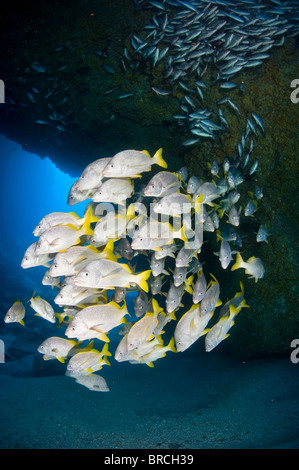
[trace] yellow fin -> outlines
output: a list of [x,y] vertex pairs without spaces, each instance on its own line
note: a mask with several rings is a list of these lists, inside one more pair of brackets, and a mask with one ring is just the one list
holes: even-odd
[[160,148],[155,154],[153,157],[153,162],[164,168],[167,168],[167,164],[165,160],[163,159],[162,154],[162,148]]
[[147,282],[146,282],[148,278],[149,278],[151,274],[151,270],[146,270],[148,271],[145,271],[136,276],[137,279],[136,280],[137,283],[140,287],[142,289],[146,292],[150,291],[149,290]]
[[152,361],[150,362],[146,362],[146,366],[147,365],[152,368],[154,367],[154,365]]
[[99,219],[93,216],[93,213],[92,206],[89,206],[89,207],[86,213],[85,218],[83,225],[84,230],[86,235],[93,235],[94,233],[94,231],[90,228],[90,224],[99,220]]
[[169,344],[167,345],[169,346],[171,351],[173,352],[177,352],[175,346],[175,341],[173,336],[170,340]]
[[19,323],[23,326],[25,326],[25,324],[23,320],[20,320]]
[[148,151],[146,150],[142,150],[142,153],[146,154],[149,158],[150,156],[150,155]]
[[202,194],[195,200],[194,205],[195,212],[199,215],[201,213],[201,209],[203,200],[203,194]]
[[238,251],[236,259],[236,263],[231,267],[231,271],[234,271],[235,270],[243,267],[243,264],[244,262],[240,253]]
[[65,363],[65,358],[63,357],[57,357],[58,361],[62,363]]
[[110,356],[113,355],[109,352],[108,347],[108,343],[106,342],[101,352],[104,356]]

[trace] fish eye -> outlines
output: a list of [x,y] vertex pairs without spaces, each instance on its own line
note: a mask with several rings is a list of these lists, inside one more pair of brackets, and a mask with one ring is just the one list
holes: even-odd
[[89,276],[89,272],[85,272],[85,275],[86,277]]

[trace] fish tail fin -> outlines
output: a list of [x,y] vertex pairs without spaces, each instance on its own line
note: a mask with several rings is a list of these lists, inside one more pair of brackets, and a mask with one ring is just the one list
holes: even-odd
[[152,361],[148,362],[146,362],[146,366],[147,365],[152,368],[154,367],[154,365]]
[[109,352],[108,347],[108,342],[106,342],[101,352],[104,356],[110,356],[113,355]]
[[185,289],[188,293],[192,295],[193,291],[192,285],[194,277],[193,275],[189,276],[185,281]]
[[175,346],[175,342],[174,337],[172,337],[169,342],[168,347],[170,347],[170,350],[173,352],[177,352]]
[[137,274],[137,279],[136,281],[137,283],[140,287],[142,289],[146,292],[150,291],[148,285],[147,280],[150,276],[151,272],[151,270],[148,270],[143,272],[138,275]]
[[114,240],[112,239],[110,239],[107,243],[104,249],[103,249],[102,253],[104,256],[104,258],[113,261],[117,262],[117,258],[113,252],[114,248]]
[[130,220],[136,216],[135,211],[134,205],[132,202],[128,207],[126,215],[129,220]]
[[90,205],[86,213],[85,219],[83,225],[84,230],[86,235],[93,235],[94,233],[90,226],[91,224],[92,223],[99,220],[98,218],[94,217],[92,209],[92,205],[91,207]]
[[199,215],[201,213],[201,209],[203,200],[203,194],[202,194],[195,200],[194,204],[194,208],[197,215],[198,214]]
[[64,314],[59,312],[54,314],[56,315],[55,316],[58,320],[58,326],[60,326],[64,319]]
[[160,148],[155,154],[153,157],[153,162],[164,168],[167,168],[167,164],[165,160],[163,159],[162,154],[162,148]]
[[221,233],[219,229],[217,229],[216,232],[216,242],[220,242],[218,241],[223,240],[223,236],[222,238]]
[[244,262],[240,253],[238,251],[236,259],[236,263],[232,266],[231,270],[233,271],[237,269],[245,267],[244,266]]

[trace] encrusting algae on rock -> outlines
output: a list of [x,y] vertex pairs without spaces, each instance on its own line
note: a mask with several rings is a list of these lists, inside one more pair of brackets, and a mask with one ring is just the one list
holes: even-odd
[[[46,274],[54,279],[64,276],[61,282],[48,285],[59,290],[54,301],[64,311],[56,314],[49,303],[38,296],[30,298],[32,308],[47,321],[58,323],[66,338],[55,336],[46,339],[38,349],[46,361],[56,359],[66,364],[66,374],[92,391],[109,391],[105,379],[96,373],[104,367],[111,364],[111,355],[117,362],[128,361],[133,364],[145,364],[152,368],[155,361],[172,352],[182,352],[206,334],[205,351],[210,351],[228,336],[237,315],[245,305],[244,287],[223,305],[220,297],[225,297],[205,255],[205,245],[210,245],[212,232],[219,247],[219,269],[228,275],[229,266],[236,252],[237,259],[231,270],[243,267],[256,281],[265,275],[262,259],[251,257],[246,264],[238,251],[243,242],[237,231],[245,216],[238,209],[239,221],[236,225],[229,214],[238,201],[237,184],[230,183],[229,176],[233,175],[235,181],[242,182],[242,176],[235,164],[226,160],[221,179],[221,169],[210,166],[211,181],[204,181],[198,175],[189,177],[185,167],[174,173],[166,171],[167,165],[160,148],[152,159],[146,151],[126,150],[103,160],[106,165],[96,164],[97,171],[88,171],[94,164],[88,166],[71,188],[68,200],[80,202],[90,198],[82,218],[75,214],[55,213],[46,215],[32,233],[40,237],[22,263],[23,267],[42,265],[50,268]],[[136,185],[143,172],[149,172],[154,163],[164,168],[152,177],[144,189]],[[113,354],[109,335],[117,326],[122,337]],[[110,190],[109,202],[97,202],[100,187],[105,184]],[[127,310],[126,297],[129,292],[135,293],[135,314]],[[122,193],[123,186],[116,183],[124,177],[135,191]],[[41,239],[47,242],[40,251]],[[214,312],[221,305],[218,317]],[[237,250],[229,249],[232,242]],[[197,188],[190,189],[197,180]],[[111,178],[116,182],[109,185]],[[21,321],[17,315],[15,321]]]

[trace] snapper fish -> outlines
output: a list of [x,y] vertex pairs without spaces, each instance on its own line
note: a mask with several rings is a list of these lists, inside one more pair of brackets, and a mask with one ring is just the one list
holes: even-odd
[[170,194],[178,191],[181,185],[181,183],[177,177],[174,173],[163,171],[161,171],[154,175],[151,179],[147,185],[144,190],[144,195],[154,197],[164,197]]
[[51,227],[43,232],[36,243],[35,252],[37,255],[51,253],[57,253],[57,252],[68,248],[81,242],[81,237],[84,235],[93,235],[93,231],[90,227],[91,223],[99,219],[93,217],[92,209],[91,205],[87,211],[87,215],[81,229],[79,229],[71,224],[67,224],[66,226],[59,226]]
[[18,300],[13,303],[13,304],[9,309],[6,314],[4,318],[4,322],[7,323],[13,323],[17,322],[24,326],[25,325],[23,320],[25,316],[25,308],[22,302]]
[[111,158],[100,158],[91,163],[85,167],[79,178],[76,182],[76,189],[79,191],[89,191],[99,187],[102,182],[103,176],[103,171],[109,162],[110,162]]
[[113,241],[111,238],[105,248],[101,251],[91,245],[85,246],[71,246],[65,251],[56,254],[48,273],[53,277],[62,276],[72,276],[79,273],[89,262],[98,259],[110,259],[116,262],[116,258],[113,252]]
[[138,295],[134,303],[134,309],[136,317],[140,317],[144,315],[148,310],[149,303],[149,299],[146,293],[142,290],[141,290]]
[[220,247],[220,252],[218,253],[214,253],[215,255],[219,255],[219,258],[221,265],[222,268],[225,269],[228,267],[233,258],[232,259],[232,254],[239,253],[235,251],[232,251],[230,245],[228,241],[224,239],[222,239]]
[[225,339],[229,336],[228,332],[235,323],[234,318],[239,313],[240,309],[236,309],[233,305],[229,305],[229,316],[225,316],[221,317],[219,321],[207,332],[205,339],[205,348],[206,352],[209,352],[215,348],[221,341]]
[[216,307],[222,304],[221,300],[219,299],[220,291],[220,287],[218,282],[216,278],[212,275],[210,276],[212,276],[214,280],[211,280],[207,289],[204,297],[201,302],[199,315],[202,317],[212,315],[210,314],[214,311]]
[[55,253],[49,253],[38,255],[36,253],[36,246],[37,242],[35,242],[29,246],[25,252],[25,253],[21,262],[21,266],[24,270],[31,267],[40,266],[50,267],[50,265],[49,261],[51,261],[55,255]]
[[139,230],[135,232],[131,245],[134,250],[154,250],[163,246],[167,244],[172,244],[175,238],[179,238],[185,241],[188,241],[185,234],[185,226],[182,227],[175,231],[171,224],[167,222],[160,222],[153,220],[148,220]]
[[249,275],[250,275],[250,277],[255,279],[255,282],[264,277],[265,271],[264,265],[261,259],[253,256],[249,258],[247,262],[243,261],[242,257],[240,253],[237,254],[236,263],[232,266],[231,270],[233,271],[237,269],[241,268],[245,269],[245,273]]
[[153,207],[153,211],[159,214],[172,215],[172,216],[181,214],[190,213],[192,208],[194,207],[196,212],[200,213],[201,206],[200,206],[203,199],[203,195],[200,195],[192,205],[192,199],[190,195],[182,194],[178,192],[162,197]]
[[76,180],[71,187],[68,194],[67,200],[67,204],[71,206],[90,198],[93,194],[95,192],[95,188],[83,190],[78,189],[78,180]]
[[51,360],[56,359],[63,364],[69,357],[78,353],[78,351],[90,351],[93,347],[93,340],[89,345],[84,348],[80,349],[79,345],[80,344],[73,340],[68,340],[64,338],[58,337],[53,336],[48,338],[38,347],[38,352],[42,353],[44,360]]
[[163,309],[159,306],[157,301],[153,298],[153,312],[148,312],[139,320],[132,326],[127,336],[127,343],[128,351],[135,349],[150,338],[158,322],[157,317],[161,313]]
[[63,305],[72,306],[81,305],[85,303],[105,303],[107,297],[103,292],[96,289],[81,287],[75,285],[71,283],[61,288],[59,292],[55,298],[54,297],[54,302],[60,306],[65,306]]
[[125,315],[128,315],[126,304],[121,307],[113,301],[109,302],[110,303],[91,306],[86,307],[79,311],[71,321],[66,330],[65,335],[69,338],[76,338],[80,341],[87,339],[97,338],[105,342],[110,342],[107,334],[110,330],[126,322]]
[[39,316],[52,323],[56,323],[56,316],[52,307],[47,301],[43,299],[39,296],[34,297],[34,293],[33,295],[29,301],[31,306],[36,313],[34,314],[38,316]]
[[193,305],[180,319],[177,324],[174,333],[174,335],[177,352],[182,352],[189,348],[194,342],[198,340],[200,336],[204,335],[206,332],[206,327],[212,316],[213,312],[210,313],[210,315],[200,316],[200,305]]
[[259,228],[259,229],[256,236],[256,241],[258,242],[262,242],[264,241],[268,243],[267,239],[269,234],[267,228],[263,225],[262,224]]
[[116,214],[113,212],[108,212],[108,214],[100,219],[95,226],[90,242],[99,245],[105,245],[110,239],[117,240],[121,237],[126,233],[126,229],[127,219],[125,215],[121,214]]
[[196,281],[193,290],[193,303],[196,304],[197,304],[202,301],[206,293],[207,285],[206,279],[203,272],[201,272]]
[[105,392],[109,392],[109,388],[106,381],[102,376],[96,374],[92,374],[88,376],[79,376],[75,377],[76,382],[84,386],[90,390],[90,391]]
[[187,186],[187,193],[190,194],[194,194],[200,185],[201,184],[200,179],[195,176],[191,176],[188,181]]
[[134,190],[133,184],[130,178],[110,178],[102,182],[92,196],[92,200],[95,202],[109,202],[117,204],[122,202],[129,198]]
[[157,260],[160,259],[165,258],[168,256],[174,258],[175,258],[175,254],[174,253],[177,249],[176,245],[177,244],[173,243],[169,245],[165,245],[161,247],[158,247],[154,252],[154,256]]
[[139,177],[142,172],[150,171],[153,164],[156,164],[164,168],[167,168],[167,164],[162,157],[162,147],[154,155],[152,159],[147,151],[143,151],[129,150],[122,151],[113,156],[110,162],[108,163],[103,172],[103,176],[107,178],[122,178],[129,177],[134,178]]
[[76,377],[84,375],[89,375],[101,369],[102,369],[103,365],[110,365],[109,361],[107,360],[107,356],[111,356],[111,354],[108,350],[108,343],[105,344],[101,352],[95,349],[91,349],[90,351],[81,351],[72,356],[69,361],[67,365],[67,370],[66,375],[73,377]]
[[[74,212],[67,213],[65,212],[55,212],[49,214],[42,218],[42,219],[38,224],[33,231],[34,236],[39,236],[48,229],[52,227],[62,225],[66,225],[70,224],[79,229],[83,225],[86,220],[86,217],[81,218]],[[95,219],[97,218],[93,217],[93,221],[98,221]]]
[[150,265],[151,269],[151,274],[155,277],[163,273],[164,274],[168,274],[168,270],[167,272],[164,268],[165,262],[165,258],[160,259],[156,259],[153,252],[151,259]]
[[100,288],[129,287],[133,284],[137,285],[146,292],[148,292],[148,287],[147,280],[151,274],[151,270],[144,271],[138,274],[134,274],[128,265],[115,262],[110,260],[102,259],[98,260],[92,261],[74,278],[73,283],[78,286],[94,288]]
[[193,275],[192,275],[188,277],[190,278],[185,279],[184,283],[178,286],[176,286],[172,284],[168,292],[166,300],[166,307],[167,313],[170,313],[177,309],[181,304],[181,300],[186,290],[189,294],[192,294],[192,289]]
[[166,356],[166,353],[169,351],[176,352],[174,338],[172,337],[169,342],[168,345],[164,346],[164,344],[159,344],[152,346],[150,351],[145,354],[140,354],[137,349],[138,355],[137,353],[134,357],[134,361],[148,365],[150,367],[154,367],[154,362],[159,359]]

